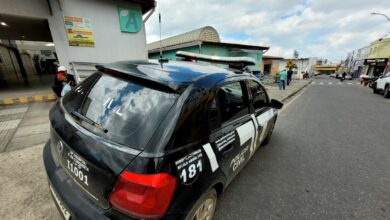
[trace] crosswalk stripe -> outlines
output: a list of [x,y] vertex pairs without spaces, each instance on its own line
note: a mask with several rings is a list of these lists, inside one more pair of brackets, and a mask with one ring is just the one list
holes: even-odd
[[28,107],[23,107],[19,108],[15,108],[7,109],[0,110],[0,116],[5,115],[20,113],[23,113],[27,111]]
[[0,122],[0,131],[13,129],[17,127],[21,120],[19,119],[15,119],[17,120],[12,120],[8,121]]

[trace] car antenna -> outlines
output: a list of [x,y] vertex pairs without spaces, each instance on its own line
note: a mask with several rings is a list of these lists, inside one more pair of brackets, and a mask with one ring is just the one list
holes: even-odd
[[158,6],[159,8],[159,29],[160,39],[159,43],[160,49],[159,47],[160,51],[160,56],[158,62],[160,63],[162,70],[163,68],[163,64],[168,62],[168,59],[164,59],[163,57],[162,48],[161,31],[162,33],[161,28],[162,30],[161,25],[161,18],[160,5]]

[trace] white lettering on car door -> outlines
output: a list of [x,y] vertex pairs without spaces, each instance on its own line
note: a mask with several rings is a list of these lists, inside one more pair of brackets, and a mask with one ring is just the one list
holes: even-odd
[[263,128],[260,135],[260,143],[264,140],[266,128],[268,124],[268,123],[272,118],[274,116],[274,112],[273,109],[271,109],[261,114],[256,118],[259,125],[260,126]]
[[240,146],[243,146],[249,139],[250,141],[250,145],[249,143],[251,156],[254,149],[254,143],[255,129],[253,121],[252,120],[242,125],[235,130],[237,131],[240,141]]

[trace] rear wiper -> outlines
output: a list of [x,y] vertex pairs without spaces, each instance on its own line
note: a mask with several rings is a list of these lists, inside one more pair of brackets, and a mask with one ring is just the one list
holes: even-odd
[[103,126],[96,122],[95,122],[91,119],[83,115],[76,111],[72,111],[71,114],[72,115],[78,118],[95,127],[101,130],[105,133],[109,132],[107,131],[109,130],[103,127]]

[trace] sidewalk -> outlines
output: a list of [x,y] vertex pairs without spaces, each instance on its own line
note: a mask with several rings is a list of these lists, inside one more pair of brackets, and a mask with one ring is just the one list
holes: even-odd
[[275,99],[283,102],[289,98],[294,95],[302,89],[312,82],[311,78],[307,80],[294,80],[290,86],[286,86],[286,89],[284,90],[280,90],[277,84],[267,85],[265,86],[268,93],[271,99]]
[[49,137],[49,121],[48,114],[54,102],[37,102],[39,103],[5,106],[0,106],[0,153],[8,151],[11,151],[28,147],[38,144],[46,142]]

